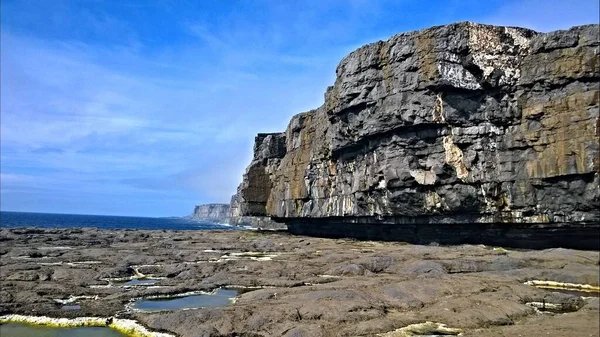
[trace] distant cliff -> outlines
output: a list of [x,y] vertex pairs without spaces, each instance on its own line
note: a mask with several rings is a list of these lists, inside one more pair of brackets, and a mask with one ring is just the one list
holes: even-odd
[[230,205],[226,204],[204,204],[202,205],[196,205],[193,214],[190,216],[195,219],[202,220],[219,223],[228,223],[230,209]]
[[362,47],[345,57],[337,67],[335,84],[327,89],[324,104],[317,109],[294,116],[284,133],[257,135],[253,160],[247,170],[236,196],[242,215],[270,217],[286,223],[292,233],[337,237],[342,236],[422,242],[458,243],[467,242],[535,247],[562,246],[598,249],[600,147],[598,141],[600,126],[599,117],[599,25],[580,26],[563,31],[540,33],[524,28],[500,27],[464,22],[401,34]]

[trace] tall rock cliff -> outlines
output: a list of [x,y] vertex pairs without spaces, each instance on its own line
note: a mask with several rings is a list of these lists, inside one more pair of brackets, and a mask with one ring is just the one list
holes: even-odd
[[257,138],[254,158],[238,191],[241,214],[268,216],[287,223],[291,233],[446,243],[477,242],[535,247],[563,245],[598,249],[598,224],[600,220],[599,159],[599,25],[589,25],[544,34],[521,28],[491,26],[465,22],[396,35],[389,39],[364,46],[344,58],[337,67],[335,84],[326,91],[324,105],[315,110],[295,115],[285,132]]
[[230,205],[226,204],[205,204],[201,205],[196,205],[193,214],[190,216],[193,218],[199,220],[207,221],[219,223],[227,223],[229,218]]
[[238,188],[237,194],[232,197],[230,209],[230,216],[229,223],[233,225],[242,226],[246,226],[263,229],[286,229],[286,224],[273,221],[267,214],[265,207],[272,187],[270,176],[274,173],[273,170],[277,168],[286,151],[285,137],[285,133],[260,133],[255,138],[254,153],[253,160],[246,170],[242,182]]

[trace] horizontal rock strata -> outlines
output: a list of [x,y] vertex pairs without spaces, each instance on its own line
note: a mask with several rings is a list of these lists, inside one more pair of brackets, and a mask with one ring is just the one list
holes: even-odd
[[521,28],[491,26],[465,22],[396,35],[387,40],[366,45],[346,56],[337,67],[335,84],[327,89],[324,104],[317,109],[294,116],[284,133],[257,135],[254,157],[238,190],[237,198],[241,215],[266,216],[287,223],[291,232],[311,235],[346,236],[424,242],[432,241],[454,243],[491,241],[509,245],[560,246],[599,249],[599,141],[599,25],[576,26],[568,30],[543,33]]
[[230,205],[226,204],[204,204],[202,205],[196,205],[192,214],[192,218],[199,220],[221,223],[225,223],[228,221],[230,210]]
[[274,221],[266,214],[266,203],[272,187],[270,177],[272,170],[278,166],[281,159],[286,154],[285,133],[260,133],[255,138],[254,153],[253,160],[246,170],[242,182],[238,188],[237,194],[232,197],[229,223],[233,225],[264,229],[287,229],[284,223]]

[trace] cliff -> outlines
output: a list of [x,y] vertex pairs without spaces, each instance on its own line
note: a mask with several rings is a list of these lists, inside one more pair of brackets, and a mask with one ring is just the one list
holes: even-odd
[[272,187],[270,177],[274,169],[278,166],[281,159],[286,154],[285,134],[281,133],[262,133],[255,136],[254,155],[252,161],[246,170],[242,182],[239,186],[236,194],[232,197],[230,209],[230,216],[229,223],[233,225],[250,227],[264,229],[285,229],[288,227],[283,223],[279,223],[272,220],[266,213],[266,202]]
[[341,236],[421,242],[460,243],[464,242],[497,244],[529,247],[564,246],[599,249],[599,141],[599,60],[598,25],[579,26],[569,30],[543,33],[521,28],[491,26],[466,22],[395,35],[389,39],[364,46],[345,57],[337,67],[335,84],[327,89],[324,104],[317,109],[294,116],[284,133],[257,136],[254,158],[238,191],[241,215],[268,216],[286,223],[292,233],[337,237]]
[[201,205],[196,205],[193,214],[190,216],[195,219],[200,220],[208,221],[218,223],[227,223],[229,218],[230,205],[226,204],[205,204]]

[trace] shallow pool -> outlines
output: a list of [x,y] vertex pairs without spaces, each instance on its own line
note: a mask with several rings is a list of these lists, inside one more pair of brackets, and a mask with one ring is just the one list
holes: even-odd
[[107,327],[88,327],[66,328],[58,328],[14,323],[0,324],[0,336],[3,337],[125,337],[126,335]]
[[146,286],[153,285],[159,281],[155,279],[132,279],[128,281],[123,283],[124,286]]
[[216,307],[229,305],[232,299],[236,297],[240,292],[240,290],[232,289],[226,289],[220,288],[211,293],[205,294],[192,295],[181,297],[166,298],[146,299],[141,299],[134,302],[132,306],[134,310],[149,312],[150,311],[155,311],[174,310],[195,308],[208,307]]

